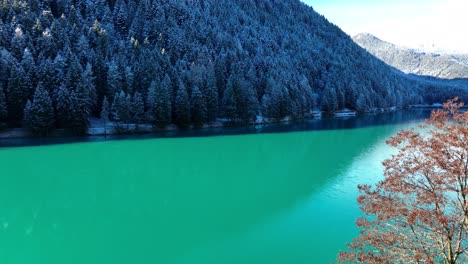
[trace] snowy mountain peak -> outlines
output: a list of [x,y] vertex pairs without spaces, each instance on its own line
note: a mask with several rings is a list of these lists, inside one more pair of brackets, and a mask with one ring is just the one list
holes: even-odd
[[464,78],[468,78],[468,55],[442,53],[428,52],[424,50],[401,47],[382,40],[369,33],[362,33],[353,37],[353,40],[359,45],[375,56],[392,66],[406,73],[429,76],[446,79]]

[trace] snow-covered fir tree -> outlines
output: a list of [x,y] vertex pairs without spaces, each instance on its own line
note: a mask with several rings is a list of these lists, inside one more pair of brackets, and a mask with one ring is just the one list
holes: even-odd
[[193,124],[197,126],[199,126],[207,122],[207,107],[205,99],[198,86],[196,86],[192,88],[191,100],[191,119]]
[[17,64],[12,64],[10,71],[10,76],[8,80],[7,88],[8,100],[8,107],[9,121],[14,124],[18,124],[18,122],[22,119],[23,113],[23,109],[25,104],[28,99],[28,95],[32,88],[31,80],[28,79],[28,75],[26,75],[22,66]]
[[27,105],[24,112],[24,122],[26,127],[33,133],[39,135],[48,135],[51,130],[54,126],[55,121],[54,118],[54,111],[51,99],[47,91],[42,87],[42,83],[39,83],[34,94],[33,101],[28,101]]
[[171,115],[172,115],[171,98],[172,83],[168,75],[166,75],[160,85],[157,85],[155,81],[151,85],[150,92],[151,104],[150,108],[152,112],[152,122],[157,126],[162,128],[170,124],[172,120]]
[[142,95],[138,92],[135,92],[131,104],[131,116],[132,122],[136,124],[136,125],[144,123],[145,119],[145,107]]
[[219,98],[218,89],[216,85],[215,69],[213,63],[209,63],[207,69],[206,85],[204,90],[204,94],[206,103],[206,114],[208,122],[212,122],[216,120],[219,110]]
[[176,99],[175,108],[175,122],[178,126],[182,127],[186,127],[190,124],[191,118],[191,114],[190,110],[191,110],[190,102],[188,93],[186,89],[185,85],[181,84],[178,88]]
[[131,120],[131,114],[130,110],[131,106],[131,97],[124,92],[125,91],[119,91],[121,92],[114,95],[114,99],[111,108],[111,119],[117,123],[119,129],[129,128],[128,127],[128,125]]

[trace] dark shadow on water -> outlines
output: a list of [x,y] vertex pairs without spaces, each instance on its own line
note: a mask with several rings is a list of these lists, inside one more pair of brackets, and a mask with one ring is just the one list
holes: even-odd
[[250,134],[273,133],[283,133],[305,131],[332,130],[354,129],[375,126],[402,124],[414,121],[423,120],[430,116],[431,109],[411,109],[409,110],[403,110],[387,113],[365,114],[359,115],[355,117],[325,117],[321,119],[313,119],[271,124],[252,126],[240,126],[200,129],[161,132],[148,134],[115,135],[107,136],[93,136],[71,137],[30,138],[0,139],[0,147],[7,147],[36,146],[73,143],[96,142],[114,140],[150,139],[159,138],[174,138],[197,137],[225,136]]

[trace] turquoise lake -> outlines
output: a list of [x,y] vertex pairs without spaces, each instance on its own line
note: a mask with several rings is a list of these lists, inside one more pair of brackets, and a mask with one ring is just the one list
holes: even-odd
[[[338,119],[307,121],[297,125],[250,128],[237,135],[234,130],[226,135],[207,132],[210,136],[187,136],[172,138],[126,139],[32,146],[26,141],[27,146],[13,147],[15,140],[5,141],[0,153],[0,264],[43,263],[51,264],[74,263],[205,263],[330,263],[358,232],[354,224],[360,214],[356,200],[358,194],[356,186],[361,183],[373,183],[382,178],[382,161],[391,156],[391,150],[385,144],[385,140],[400,130],[417,125],[429,113],[403,111],[384,115],[355,117],[349,120]],[[252,129],[269,133],[250,133]]]

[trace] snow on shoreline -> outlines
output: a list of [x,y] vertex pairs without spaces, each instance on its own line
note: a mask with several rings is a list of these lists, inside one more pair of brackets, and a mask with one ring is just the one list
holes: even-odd
[[[105,124],[100,118],[92,118],[90,121],[90,125],[85,136],[97,136],[118,135],[141,134],[146,134],[162,132],[175,131],[179,130],[176,125],[171,124],[163,128],[158,128],[150,124],[119,124],[110,121]],[[11,128],[0,132],[0,139],[27,138],[34,137],[24,128]],[[205,124],[200,127],[189,127],[189,129],[198,129],[227,127],[233,125],[227,120],[221,120],[221,119],[213,123]],[[278,120],[262,117],[246,125],[261,125],[271,123],[278,123],[291,121],[290,117]],[[56,129],[47,136],[49,137],[65,137],[72,136],[63,129]]]
[[[91,118],[88,130],[84,136],[98,136],[119,135],[142,134],[146,134],[166,132],[179,130],[177,126],[172,124],[162,128],[158,128],[150,124],[119,124],[109,121],[104,125],[103,120],[98,118]],[[35,137],[24,128],[12,128],[0,131],[0,139],[27,138]],[[288,116],[280,119],[268,118],[258,114],[254,120],[244,126],[261,126],[274,123],[285,123],[293,121],[294,119]],[[217,119],[217,121],[197,127],[192,126],[188,129],[196,129],[219,128],[236,125],[226,119]],[[65,129],[56,129],[47,136],[50,137],[65,137],[74,136],[64,130]],[[307,115],[299,119],[321,119],[323,112],[316,110],[318,111],[312,111]],[[382,113],[395,111],[400,108],[393,107],[385,109],[372,109],[365,113]],[[339,116],[342,111],[338,111],[335,113],[328,113],[336,117]],[[352,117],[356,116],[357,112],[348,110],[353,115],[345,115]]]

